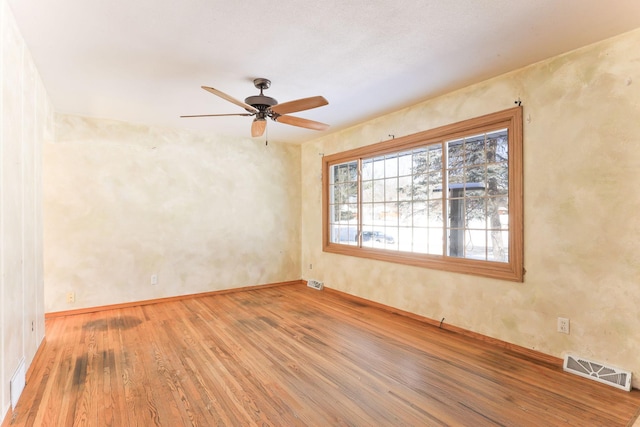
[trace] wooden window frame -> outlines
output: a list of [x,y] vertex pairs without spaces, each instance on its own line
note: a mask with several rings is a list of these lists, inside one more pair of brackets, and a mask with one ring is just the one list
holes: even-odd
[[[523,281],[524,274],[523,185],[523,144],[522,107],[513,108],[406,136],[326,156],[322,160],[323,182],[322,213],[323,235],[323,252],[360,257],[433,269],[519,282]],[[463,137],[482,132],[488,132],[500,128],[507,128],[509,133],[508,152],[508,183],[509,253],[508,262],[497,262],[454,257],[446,255],[432,255],[341,244],[331,242],[329,221],[330,169],[331,165],[387,154],[404,151],[423,146]],[[359,196],[358,204],[362,203]]]

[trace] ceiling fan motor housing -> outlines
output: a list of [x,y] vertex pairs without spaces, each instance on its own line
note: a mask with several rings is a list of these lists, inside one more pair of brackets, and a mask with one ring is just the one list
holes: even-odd
[[245,99],[245,103],[250,105],[260,110],[277,105],[279,103],[273,98],[268,96],[262,95],[250,96]]

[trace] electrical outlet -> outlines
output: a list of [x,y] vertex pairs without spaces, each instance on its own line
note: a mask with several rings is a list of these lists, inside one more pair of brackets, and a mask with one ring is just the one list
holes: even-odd
[[558,317],[557,322],[557,331],[561,333],[568,334],[570,333],[570,321],[568,318],[564,318]]
[[158,283],[158,275],[156,274],[152,274],[151,277],[151,285],[157,285]]
[[75,293],[73,292],[68,292],[66,296],[66,300],[68,304],[73,304],[75,301]]

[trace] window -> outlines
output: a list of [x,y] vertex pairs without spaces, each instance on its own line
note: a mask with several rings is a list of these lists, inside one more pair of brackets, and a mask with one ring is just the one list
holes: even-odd
[[512,109],[329,156],[323,157],[323,246],[325,251],[515,281],[523,281],[522,108]]

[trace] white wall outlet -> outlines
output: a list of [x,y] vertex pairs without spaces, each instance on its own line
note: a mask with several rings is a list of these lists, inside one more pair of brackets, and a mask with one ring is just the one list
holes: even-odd
[[156,274],[152,274],[151,277],[151,285],[157,285],[158,283],[158,275]]
[[66,300],[68,304],[73,304],[75,301],[75,293],[73,292],[68,292],[66,296]]
[[557,322],[557,331],[561,333],[568,334],[570,333],[570,321],[568,318],[564,318],[558,317]]

